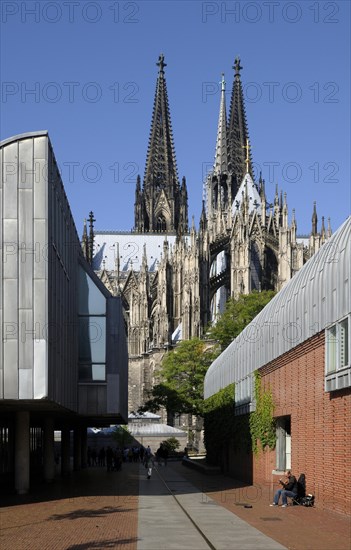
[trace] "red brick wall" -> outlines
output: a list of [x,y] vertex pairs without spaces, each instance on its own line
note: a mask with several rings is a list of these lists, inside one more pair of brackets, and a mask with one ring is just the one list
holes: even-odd
[[[271,387],[275,406],[274,417],[291,415],[292,472],[296,475],[306,473],[307,492],[316,495],[316,506],[350,515],[351,505],[351,492],[349,483],[351,458],[351,388],[335,392],[324,392],[324,333],[320,333],[289,352],[260,369],[263,387]],[[272,471],[275,467],[275,451],[267,451],[254,459],[253,472],[253,482],[266,484],[272,482]]]

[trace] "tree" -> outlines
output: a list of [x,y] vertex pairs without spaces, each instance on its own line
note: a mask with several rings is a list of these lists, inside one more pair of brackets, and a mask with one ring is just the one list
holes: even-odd
[[114,431],[112,432],[112,436],[113,438],[122,450],[125,446],[133,441],[133,437],[128,428],[126,425],[119,425],[121,426],[116,426]]
[[163,406],[170,417],[176,414],[191,414],[197,417],[202,417],[204,405],[203,396],[203,388],[204,378],[208,368],[221,351],[225,349],[255,317],[276,294],[272,291],[265,291],[261,292],[254,292],[248,295],[242,295],[236,300],[232,299],[228,301],[224,312],[215,325],[210,328],[208,332],[209,338],[218,343],[210,346],[208,342],[197,338],[182,341],[164,356],[159,373],[160,383],[156,385],[150,393],[150,398],[143,406],[139,408],[139,412],[151,411],[157,413]]
[[179,440],[174,437],[171,437],[166,440],[163,441],[161,445],[168,450],[169,453],[171,453],[175,451],[180,447],[180,443]]
[[241,295],[236,299],[232,298],[228,300],[225,310],[215,325],[211,326],[208,332],[208,336],[218,342],[222,351],[228,346],[257,315],[275,295],[275,291],[263,291],[261,292],[255,291],[250,294],[245,295]]
[[203,403],[203,384],[205,375],[208,368],[218,353],[215,348],[208,348],[208,344],[204,341],[198,338],[194,338],[190,340],[185,340],[179,343],[176,348],[168,352],[164,357],[158,374],[161,380],[159,384],[155,386],[151,392],[150,397],[151,397],[139,411],[151,411],[155,412],[162,407],[166,408],[168,414],[185,414],[202,415]]

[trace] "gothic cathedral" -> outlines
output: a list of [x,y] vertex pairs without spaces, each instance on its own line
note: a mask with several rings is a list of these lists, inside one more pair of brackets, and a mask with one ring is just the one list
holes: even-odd
[[82,244],[85,255],[103,282],[113,295],[122,295],[129,350],[129,411],[135,411],[147,399],[147,394],[157,379],[157,369],[165,352],[181,340],[203,335],[206,328],[222,312],[227,298],[256,290],[281,289],[331,234],[330,223],[325,230],[323,219],[318,233],[316,206],[313,207],[311,235],[307,237],[298,237],[294,210],[289,224],[287,197],[276,189],[272,204],[266,197],[265,182],[261,175],[256,181],[253,169],[241,78],[240,59],[235,59],[233,84],[228,119],[226,107],[224,75],[222,79],[217,138],[213,168],[205,182],[205,195],[198,229],[193,221],[189,229],[187,187],[185,177],[179,182],[166,83],[164,55],[159,55],[158,72],[144,179],[137,178],[135,196],[135,223],[133,232],[107,232],[94,230],[93,213],[89,219],[89,233],[85,224]]

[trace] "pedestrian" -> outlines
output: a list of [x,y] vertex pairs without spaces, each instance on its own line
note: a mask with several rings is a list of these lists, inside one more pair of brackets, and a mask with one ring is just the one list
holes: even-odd
[[169,453],[168,449],[166,445],[163,445],[163,452],[164,466],[167,466],[168,459]]
[[153,453],[146,453],[144,463],[145,467],[147,470],[147,479],[150,479],[152,475],[152,471],[154,464],[154,458],[152,454]]

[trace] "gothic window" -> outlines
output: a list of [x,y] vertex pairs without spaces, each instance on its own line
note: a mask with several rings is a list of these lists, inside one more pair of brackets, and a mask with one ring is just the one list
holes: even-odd
[[160,215],[157,217],[156,230],[159,232],[165,232],[167,229],[166,221],[164,217],[165,216]]
[[276,290],[277,286],[278,278],[278,265],[276,256],[272,249],[266,247],[264,254],[265,255],[264,262],[264,273],[262,279],[262,290]]
[[259,249],[258,244],[254,241],[251,245],[250,271],[251,273],[251,290],[261,290],[261,280],[262,274],[260,258]]

